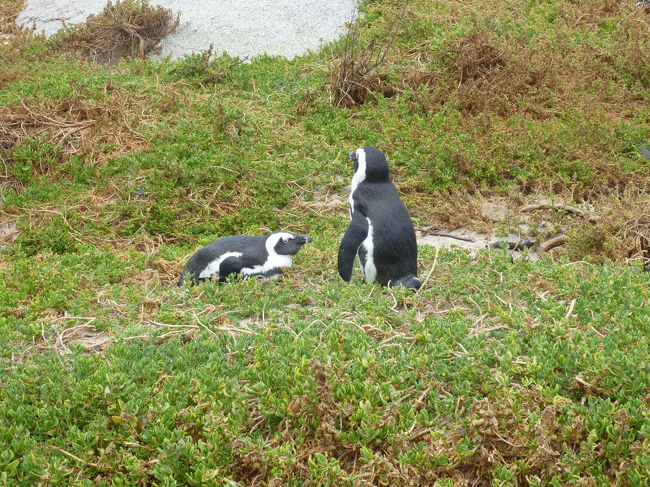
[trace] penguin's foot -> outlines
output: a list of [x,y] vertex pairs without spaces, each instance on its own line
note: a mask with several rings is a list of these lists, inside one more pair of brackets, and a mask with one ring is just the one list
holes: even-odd
[[390,282],[390,287],[394,287],[401,286],[405,287],[414,291],[416,291],[420,288],[422,284],[420,280],[414,275],[410,275],[399,279],[394,282]]

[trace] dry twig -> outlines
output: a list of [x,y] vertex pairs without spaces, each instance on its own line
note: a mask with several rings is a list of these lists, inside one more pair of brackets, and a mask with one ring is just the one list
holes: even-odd
[[562,204],[533,204],[522,207],[518,210],[523,213],[536,211],[546,209],[558,209],[563,210],[570,213],[575,214],[591,222],[599,221],[600,217],[582,209],[568,205]]
[[544,242],[540,243],[538,250],[539,255],[549,251],[554,248],[563,245],[566,241],[566,235],[561,235],[550,239]]

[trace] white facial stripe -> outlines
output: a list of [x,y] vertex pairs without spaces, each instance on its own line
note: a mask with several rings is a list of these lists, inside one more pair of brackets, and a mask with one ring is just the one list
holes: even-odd
[[199,278],[210,278],[215,274],[219,272],[220,264],[226,259],[230,257],[241,257],[242,253],[238,252],[226,252],[216,259],[210,262],[199,275]]
[[286,267],[290,268],[292,265],[292,255],[280,255],[275,252],[275,246],[283,237],[294,238],[292,234],[285,232],[281,232],[272,235],[266,240],[265,247],[268,254],[267,261],[263,264],[250,267],[242,268],[241,272],[244,276],[255,274],[262,274],[276,268]]
[[280,232],[270,236],[265,243],[265,247],[269,255],[275,254],[275,247],[279,241],[285,238],[288,239],[292,239],[295,237],[291,233],[285,232]]
[[375,282],[377,274],[377,270],[374,262],[374,258],[373,227],[371,220],[368,218],[366,218],[368,222],[368,233],[366,238],[362,244],[366,251],[366,261],[365,266],[363,269],[365,276],[367,282]]
[[366,176],[366,156],[365,151],[362,147],[356,150],[357,161],[358,165],[357,170],[352,178],[350,195],[349,200],[350,216],[354,211],[353,194],[357,187],[361,183],[365,180]]

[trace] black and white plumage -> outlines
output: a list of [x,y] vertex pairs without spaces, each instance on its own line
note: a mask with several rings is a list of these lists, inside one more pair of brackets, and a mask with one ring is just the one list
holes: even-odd
[[367,146],[350,153],[349,157],[354,163],[355,173],[352,180],[349,204],[351,221],[340,244],[338,256],[338,268],[340,276],[346,281],[350,281],[355,258],[358,254],[366,282],[377,282],[383,285],[402,286],[418,290],[421,284],[417,276],[417,245],[415,233],[408,211],[400,199],[395,186],[390,179],[388,164],[384,155],[378,148]]
[[186,265],[178,282],[179,287],[186,279],[195,285],[198,281],[211,279],[216,273],[220,282],[224,282],[230,275],[239,274],[245,277],[260,277],[269,278],[278,276],[282,274],[282,267],[291,268],[293,256],[301,249],[304,244],[312,241],[311,237],[298,235],[288,232],[276,232],[263,236],[253,236],[237,235],[221,238],[209,244],[193,254]]

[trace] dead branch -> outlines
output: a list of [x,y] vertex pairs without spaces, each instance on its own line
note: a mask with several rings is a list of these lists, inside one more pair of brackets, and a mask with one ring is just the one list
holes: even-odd
[[50,448],[82,464],[96,468],[100,468],[98,464],[91,462],[89,462],[63,449],[55,446],[53,445],[46,445]]
[[549,251],[554,248],[563,245],[566,241],[566,235],[561,235],[550,239],[544,242],[539,245],[538,254],[542,254]]
[[533,204],[522,207],[518,211],[523,213],[536,211],[546,209],[556,209],[563,210],[570,213],[575,214],[591,222],[599,221],[600,217],[589,212],[585,210],[575,207],[563,204]]

